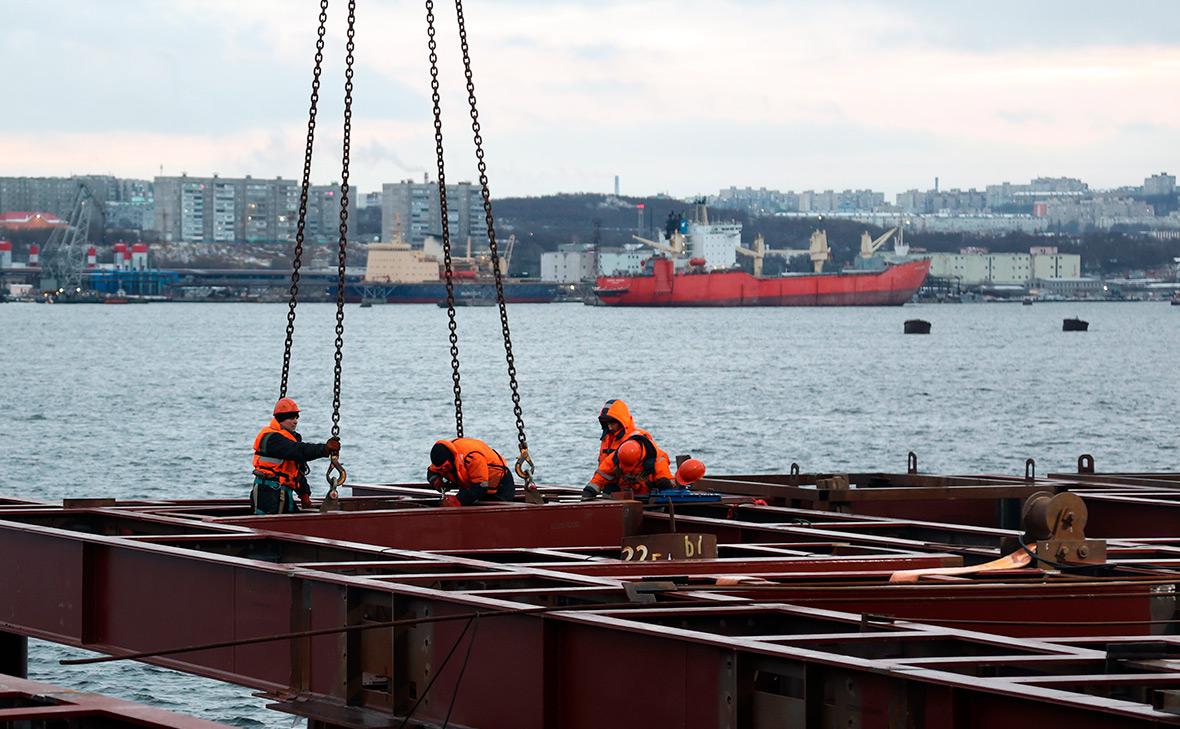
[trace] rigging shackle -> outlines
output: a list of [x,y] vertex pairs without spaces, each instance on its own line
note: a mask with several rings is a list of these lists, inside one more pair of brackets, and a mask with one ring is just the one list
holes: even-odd
[[[330,488],[326,497],[329,499],[334,499],[338,498],[338,489],[346,483],[347,477],[347,470],[340,464],[338,455],[331,455],[330,462],[325,476]],[[339,475],[333,476],[334,471]]]
[[515,463],[514,472],[524,480],[526,488],[533,488],[533,474],[535,471],[535,467],[530,455],[529,450],[527,446],[523,446],[519,456]]

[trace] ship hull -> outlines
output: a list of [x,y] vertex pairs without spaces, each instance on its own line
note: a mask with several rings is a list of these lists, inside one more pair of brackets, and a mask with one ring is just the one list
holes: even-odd
[[595,292],[602,304],[610,306],[716,306],[899,306],[909,301],[925,279],[930,267],[928,260],[892,265],[881,271],[759,278],[740,271],[673,274],[671,260],[657,259],[652,275],[617,277],[599,277]]
[[[446,301],[446,288],[444,282],[386,283],[360,283],[345,285],[345,302],[381,302],[393,304],[434,304]],[[505,300],[509,303],[550,303],[557,297],[558,284],[526,281],[504,281]],[[496,292],[494,283],[479,283],[455,282],[455,296],[461,299],[496,299]]]

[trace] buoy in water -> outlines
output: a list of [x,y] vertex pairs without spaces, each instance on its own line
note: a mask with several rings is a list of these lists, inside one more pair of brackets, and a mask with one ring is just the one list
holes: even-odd
[[1063,320],[1062,331],[1087,331],[1089,322],[1076,318],[1068,318]]
[[929,334],[931,330],[931,323],[927,321],[919,319],[913,319],[904,321],[904,334]]

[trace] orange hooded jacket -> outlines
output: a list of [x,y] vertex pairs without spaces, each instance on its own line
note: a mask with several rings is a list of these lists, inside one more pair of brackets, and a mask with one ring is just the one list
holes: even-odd
[[428,479],[433,483],[435,474],[461,488],[469,488],[484,482],[488,482],[487,493],[497,493],[501,482],[508,470],[506,463],[501,455],[481,440],[470,438],[457,438],[449,440],[440,440],[435,443],[442,444],[453,454],[453,459],[441,466],[428,466]]
[[[645,430],[636,428],[628,407],[624,401],[616,399],[607,401],[599,415],[600,422],[606,419],[613,419],[622,426],[622,430],[610,431],[604,423],[600,446],[598,468],[589,483],[600,490],[612,484],[631,489],[640,494],[646,493],[651,483],[663,479],[671,479],[670,461],[666,453],[656,445],[653,437]],[[628,439],[635,439],[644,447],[645,457],[638,465],[630,469],[624,469],[618,461],[616,454],[619,446]]]

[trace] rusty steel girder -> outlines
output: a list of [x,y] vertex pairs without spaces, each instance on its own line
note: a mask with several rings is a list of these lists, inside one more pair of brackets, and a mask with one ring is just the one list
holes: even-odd
[[[1070,491],[1066,480],[914,475],[850,475],[843,511],[804,507],[799,476],[717,478],[713,484],[738,484],[720,503],[677,506],[675,515],[627,501],[576,503],[577,489],[543,488],[550,505],[437,509],[416,484],[370,487],[370,496],[341,499],[339,512],[253,517],[240,501],[79,503],[73,508],[11,500],[0,509],[0,624],[0,631],[52,640],[116,656],[144,652],[141,660],[250,687],[274,698],[274,708],[307,717],[317,729],[412,724],[494,727],[711,726],[1008,727],[1016,720],[1094,727],[1180,726],[1173,708],[1179,684],[1175,586],[1180,576],[1180,528],[1155,536],[1151,512],[1168,513],[1175,501],[1152,497],[1168,479],[1139,475],[1122,490],[1111,476],[1081,493],[1095,518],[1091,497],[1137,499],[1147,516],[1108,535],[1107,563],[1074,574],[1041,564],[971,575],[926,575],[913,584],[889,584],[893,572],[987,563],[1018,533],[1009,505],[1036,490]],[[683,531],[716,538],[716,558],[627,561],[623,544],[683,541]],[[909,516],[859,513],[857,504],[912,504]],[[963,522],[942,522],[932,515],[957,511],[964,502],[974,506]],[[761,489],[779,506],[749,503],[752,489]],[[155,654],[188,645],[198,650]]]
[[17,729],[40,727],[58,727],[74,729],[229,729],[228,725],[207,721],[96,694],[73,691],[48,684],[0,674],[0,727],[11,727]]

